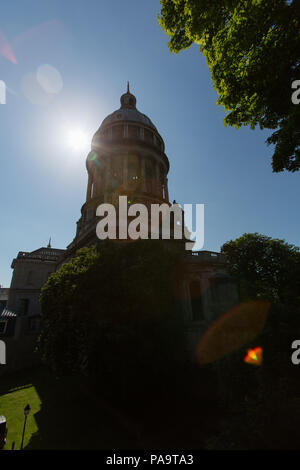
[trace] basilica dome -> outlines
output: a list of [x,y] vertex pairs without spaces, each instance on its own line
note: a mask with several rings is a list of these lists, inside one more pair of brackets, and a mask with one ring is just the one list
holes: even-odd
[[123,121],[129,121],[134,122],[151,127],[153,129],[157,132],[156,128],[152,122],[147,116],[136,109],[136,99],[134,95],[129,92],[129,83],[127,86],[127,92],[121,96],[120,100],[121,104],[120,108],[109,115],[104,119],[100,127],[101,130],[108,125]]
[[163,154],[165,149],[164,142],[156,127],[149,118],[149,117],[137,110],[136,105],[136,97],[130,92],[128,83],[127,88],[127,92],[122,95],[120,99],[121,104],[120,108],[109,115],[103,120],[98,130],[94,135],[92,142],[92,150],[97,151],[105,146],[118,143],[125,145],[133,145],[138,143],[145,146],[156,148]]

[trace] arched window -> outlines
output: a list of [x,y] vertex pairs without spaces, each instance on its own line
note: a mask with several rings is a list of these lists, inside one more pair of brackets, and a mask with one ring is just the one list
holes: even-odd
[[123,137],[124,135],[124,126],[122,125],[115,125],[112,129],[112,134],[113,138],[114,138],[118,139]]
[[140,177],[140,163],[139,159],[137,155],[129,155],[128,160],[128,182],[131,183],[138,181]]
[[123,160],[120,155],[117,155],[112,158],[111,163],[111,188],[114,190],[118,188],[123,182]]
[[152,160],[147,160],[146,165],[146,190],[148,193],[152,193],[154,184],[153,180],[154,174],[153,169],[153,165],[151,161]]
[[145,128],[144,131],[144,137],[145,141],[152,143],[153,143],[153,134],[149,129]]
[[128,125],[128,136],[129,138],[133,138],[138,139],[140,136],[140,130],[138,126]]

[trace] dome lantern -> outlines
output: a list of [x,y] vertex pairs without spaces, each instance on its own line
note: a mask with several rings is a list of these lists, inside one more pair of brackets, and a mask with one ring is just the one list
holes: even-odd
[[127,82],[127,92],[121,96],[120,100],[121,104],[121,108],[137,109],[136,108],[136,97],[132,94],[130,93],[129,86],[129,82]]

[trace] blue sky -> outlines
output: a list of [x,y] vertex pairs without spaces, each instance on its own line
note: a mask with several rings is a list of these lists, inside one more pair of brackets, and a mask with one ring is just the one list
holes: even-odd
[[[216,106],[216,97],[204,59],[195,46],[176,55],[170,55],[167,45],[168,39],[157,24],[157,15],[160,9],[159,1],[133,0],[44,0],[1,0],[0,39],[7,42],[13,55],[7,54],[11,60],[0,55],[0,80],[4,80],[8,88],[6,105],[0,105],[1,189],[0,285],[9,286],[12,272],[10,264],[19,251],[30,251],[46,245],[50,236],[55,248],[65,248],[74,237],[76,224],[85,198],[87,178],[85,160],[89,147],[78,152],[68,145],[68,133],[73,129],[81,129],[91,138],[105,117],[119,107],[119,97],[125,91],[127,79],[137,99],[137,108],[149,116],[163,137],[170,162],[169,185],[170,199],[182,203],[205,203],[205,240],[204,249],[218,251],[225,241],[236,238],[246,232],[258,232],[299,245],[299,173],[272,174],[271,163],[272,148],[268,148],[264,142],[269,133],[257,130],[225,128],[223,124],[224,109]],[[43,64],[49,64],[60,73],[64,87],[47,102],[45,92],[37,96],[27,85]]]

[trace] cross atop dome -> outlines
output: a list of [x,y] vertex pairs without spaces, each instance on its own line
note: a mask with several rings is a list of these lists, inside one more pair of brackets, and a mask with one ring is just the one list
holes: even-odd
[[136,97],[132,94],[130,93],[129,84],[129,80],[127,83],[127,92],[121,96],[120,100],[121,104],[121,108],[125,108],[136,109]]

